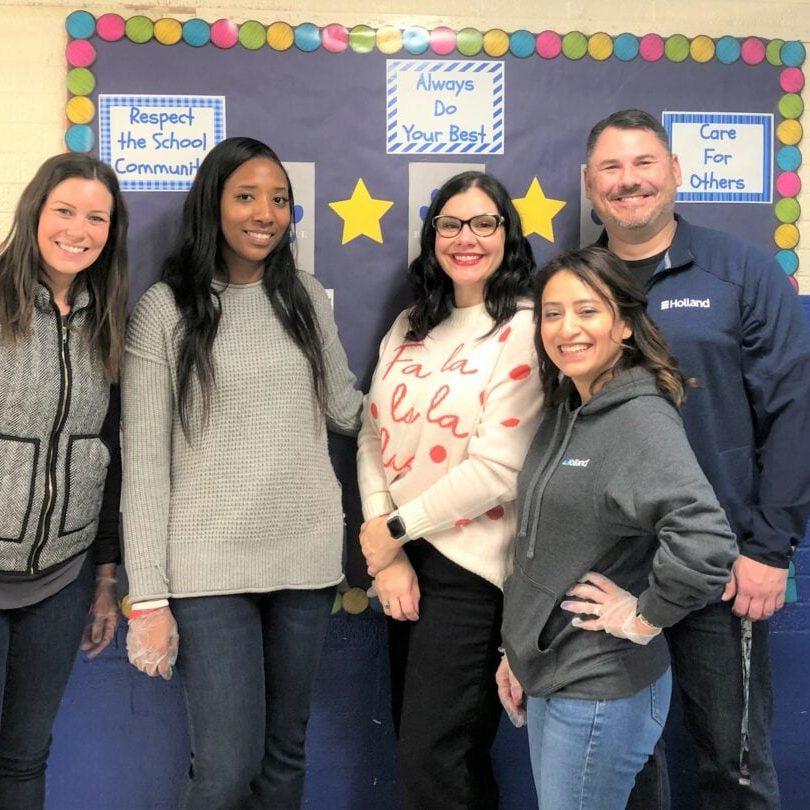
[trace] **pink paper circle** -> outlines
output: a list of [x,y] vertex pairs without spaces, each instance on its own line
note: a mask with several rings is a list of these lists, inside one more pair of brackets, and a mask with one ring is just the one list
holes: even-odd
[[741,50],[741,58],[746,64],[753,65],[761,63],[765,57],[766,51],[766,47],[760,39],[755,37],[750,37],[742,43]]
[[89,67],[95,61],[96,55],[95,47],[87,40],[73,40],[68,45],[66,51],[66,57],[69,65],[73,67]]
[[322,29],[321,34],[321,44],[324,49],[332,53],[339,53],[345,51],[348,46],[349,40],[349,33],[347,28],[338,24],[329,24]]
[[114,42],[119,41],[125,34],[125,20],[118,14],[109,13],[100,16],[96,22],[96,31],[99,37],[105,41]]
[[438,55],[447,55],[453,52],[456,46],[456,35],[454,31],[447,27],[437,27],[430,32],[430,47],[432,51]]
[[798,195],[801,189],[801,181],[799,175],[794,172],[784,172],[779,175],[776,180],[776,188],[779,194],[783,197],[794,197]]
[[661,59],[665,50],[665,45],[662,37],[656,34],[647,34],[641,38],[639,46],[639,54],[645,60],[651,62],[657,61]]
[[214,22],[211,26],[211,42],[216,46],[224,49],[233,47],[238,41],[238,26],[230,20],[221,19]]
[[800,68],[796,67],[788,67],[781,72],[779,79],[780,87],[787,93],[798,93],[804,88],[804,77]]
[[544,31],[537,36],[536,47],[536,51],[542,58],[549,59],[556,58],[560,53],[562,49],[562,40],[558,33],[551,31]]

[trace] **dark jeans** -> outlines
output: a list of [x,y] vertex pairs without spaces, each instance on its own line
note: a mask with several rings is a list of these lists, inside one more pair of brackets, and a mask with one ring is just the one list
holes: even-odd
[[415,540],[404,546],[419,578],[421,597],[418,622],[388,622],[394,720],[399,735],[398,756],[400,790],[403,810],[495,810],[498,806],[498,793],[490,762],[490,749],[495,737],[501,713],[494,677],[500,658],[498,650],[502,609],[502,593],[498,588],[447,559],[425,540]]
[[188,810],[229,810],[246,809],[298,810],[302,802],[305,770],[304,742],[312,692],[334,596],[334,587],[314,590],[285,590],[268,593],[175,599],[170,603],[180,632],[178,667],[187,707],[191,745],[191,766],[184,806]]
[[[769,734],[772,715],[772,693],[767,622],[752,622],[748,731],[749,735],[747,762],[749,776],[741,772],[741,731],[744,703],[742,664],[741,620],[734,616],[728,604],[717,603],[691,614],[667,632],[675,677],[684,711],[684,721],[695,751],[701,808],[705,810],[776,810],[779,806],[779,789],[771,752]],[[632,810],[651,810],[670,807],[665,761],[662,749],[657,749],[638,778],[628,806]]]
[[94,586],[94,566],[89,558],[82,568],[78,578],[57,593],[34,605],[8,610],[0,610],[0,694],[2,698],[2,714],[0,718],[0,810],[36,810],[44,806],[45,772],[50,747],[52,726],[73,665],[87,619]]

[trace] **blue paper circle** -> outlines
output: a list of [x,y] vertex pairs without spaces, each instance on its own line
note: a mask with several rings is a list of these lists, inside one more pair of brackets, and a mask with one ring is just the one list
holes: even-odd
[[802,160],[800,150],[795,146],[791,145],[781,147],[778,151],[776,157],[776,161],[779,168],[783,171],[795,172],[800,167]]
[[185,21],[182,25],[182,36],[185,43],[194,47],[200,47],[206,45],[210,42],[210,25],[206,21],[199,19],[192,19]]
[[65,134],[65,142],[67,146],[72,152],[87,153],[94,147],[95,141],[95,137],[92,128],[86,125],[72,125],[67,130]]
[[787,41],[782,46],[780,50],[780,55],[782,62],[785,66],[796,67],[802,65],[806,56],[804,45],[799,41]]
[[418,55],[424,53],[427,49],[429,45],[430,36],[427,30],[419,26],[411,26],[404,30],[402,36],[403,45],[406,51],[413,55]]
[[741,48],[740,44],[736,38],[729,36],[724,36],[717,40],[715,54],[717,60],[725,64],[731,64],[739,60],[741,52]]
[[798,257],[794,250],[781,250],[776,253],[776,259],[782,268],[786,275],[793,275],[798,268]]
[[528,31],[524,30],[519,30],[512,33],[510,37],[509,48],[511,53],[516,57],[523,58],[531,56],[535,52],[536,37]]
[[294,28],[294,42],[296,47],[303,52],[312,52],[317,50],[321,45],[320,28],[312,23],[304,23]]
[[86,11],[81,10],[70,13],[66,20],[66,29],[68,34],[75,39],[86,39],[93,35],[96,25],[94,16]]
[[614,53],[617,59],[624,61],[631,61],[637,57],[639,52],[639,41],[637,37],[629,33],[622,33],[615,38],[614,43]]

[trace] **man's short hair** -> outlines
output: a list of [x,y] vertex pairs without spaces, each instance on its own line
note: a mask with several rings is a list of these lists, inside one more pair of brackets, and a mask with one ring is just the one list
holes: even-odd
[[615,112],[595,124],[589,133],[586,145],[586,158],[590,157],[594,149],[597,140],[604,130],[611,127],[624,130],[637,129],[652,131],[669,153],[670,149],[668,134],[659,121],[646,111],[632,108]]

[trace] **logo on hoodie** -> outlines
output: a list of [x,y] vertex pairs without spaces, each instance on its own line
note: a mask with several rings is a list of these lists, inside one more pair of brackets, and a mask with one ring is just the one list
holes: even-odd
[[690,309],[697,308],[710,308],[711,303],[709,298],[703,299],[686,298],[662,300],[660,306],[661,311],[673,309],[686,308]]
[[590,464],[590,459],[580,459],[569,457],[567,457],[561,461],[561,466],[580,467],[586,467]]

